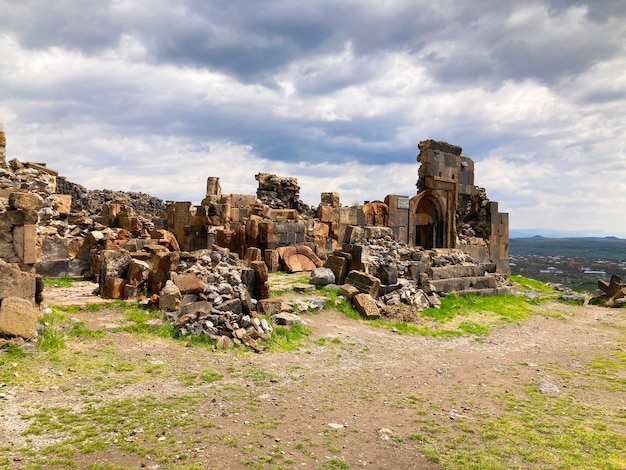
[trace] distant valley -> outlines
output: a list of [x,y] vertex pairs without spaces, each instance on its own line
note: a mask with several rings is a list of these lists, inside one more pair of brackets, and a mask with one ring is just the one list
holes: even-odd
[[598,279],[608,280],[614,273],[626,281],[626,240],[614,237],[607,237],[547,238],[539,236],[524,238],[511,238],[509,247],[511,274],[517,274],[547,282],[554,282],[567,285],[579,291],[596,291]]
[[524,238],[510,238],[509,253],[516,255],[561,256],[565,257],[595,259],[600,259],[620,261],[626,261],[626,239],[622,239],[614,237],[606,237],[602,238],[596,237],[556,238],[547,238],[539,236]]

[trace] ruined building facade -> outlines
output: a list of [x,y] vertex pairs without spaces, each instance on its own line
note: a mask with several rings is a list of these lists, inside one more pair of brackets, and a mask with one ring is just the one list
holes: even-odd
[[419,143],[420,152],[417,158],[420,164],[417,184],[418,194],[409,200],[407,244],[427,248],[457,248],[478,259],[487,260],[497,265],[498,271],[508,273],[508,257],[509,235],[508,213],[498,212],[498,203],[487,200],[485,189],[474,185],[474,162],[469,158],[462,155],[462,148],[443,142],[428,140]]
[[358,206],[342,206],[337,192],[321,192],[321,201],[312,217],[305,213],[299,197],[299,187],[295,178],[283,178],[265,173],[254,176],[260,184],[256,195],[222,194],[218,176],[207,179],[207,193],[200,206],[195,207],[189,202],[170,202],[167,206],[165,227],[174,232],[183,250],[194,250],[208,248],[215,244],[228,248],[242,257],[248,247],[259,247],[262,251],[274,250],[283,246],[308,244],[320,257],[325,257],[342,248],[344,243],[353,243],[363,233],[352,228],[385,227],[390,229],[394,239],[411,247],[421,247],[425,249],[456,249],[486,263],[494,264],[498,273],[508,273],[508,214],[499,212],[497,203],[488,200],[484,189],[474,185],[474,162],[463,154],[461,147],[427,139],[419,144],[417,193],[412,197],[405,195],[387,195],[383,200],[372,201]]
[[[4,131],[0,131],[0,335],[28,336],[34,334],[38,313],[34,303],[39,301],[37,276],[91,277],[99,280],[100,295],[111,298],[133,298],[140,293],[162,294],[169,282],[181,290],[198,287],[194,279],[199,276],[209,292],[211,279],[224,279],[211,271],[228,265],[242,274],[231,276],[237,291],[253,294],[260,302],[269,299],[268,271],[310,270],[323,265],[331,269],[338,285],[349,280],[390,305],[401,300],[419,309],[436,304],[438,296],[454,292],[487,295],[511,291],[508,282],[508,214],[499,212],[497,203],[488,200],[484,189],[474,185],[474,164],[456,145],[430,140],[419,143],[417,192],[413,195],[388,195],[382,200],[369,201],[361,205],[343,206],[337,192],[322,192],[318,208],[310,208],[301,202],[296,178],[257,173],[258,189],[256,194],[224,194],[218,176],[208,176],[205,195],[201,203],[162,201],[140,193],[92,192],[68,182],[44,164],[6,158]],[[25,331],[20,330],[27,312],[33,320]],[[254,305],[245,298],[246,310],[254,310]],[[243,301],[232,298],[233,305]]]
[[[289,246],[306,246],[321,259],[325,259],[364,239],[389,236],[406,247],[420,247],[424,250],[449,249],[467,254],[479,262],[493,265],[496,273],[508,274],[508,214],[499,212],[497,203],[488,200],[484,189],[474,185],[474,162],[463,155],[461,147],[427,139],[419,144],[417,191],[414,195],[388,195],[382,200],[371,201],[361,205],[343,206],[337,192],[323,192],[318,207],[312,209],[300,202],[298,180],[264,173],[257,173],[258,189],[256,194],[223,194],[218,176],[208,176],[205,196],[197,207],[190,202],[167,202],[158,216],[159,200],[143,195],[132,194],[127,200],[112,191],[93,194],[66,181],[42,163],[22,162],[15,158],[7,162],[4,132],[0,132],[0,260],[18,265],[20,270],[28,274],[98,276],[98,251],[114,249],[139,249],[156,244],[175,246],[188,253],[220,246],[243,260],[249,248],[258,248],[270,267],[280,269],[273,260],[277,249]],[[86,210],[85,202],[104,201],[98,211]],[[75,201],[80,195],[81,211],[77,213]]]

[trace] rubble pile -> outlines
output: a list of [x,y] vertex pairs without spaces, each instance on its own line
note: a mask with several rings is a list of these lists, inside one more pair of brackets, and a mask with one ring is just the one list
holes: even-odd
[[143,298],[146,305],[158,306],[177,329],[180,336],[203,335],[216,340],[221,349],[241,344],[259,351],[258,340],[265,338],[273,329],[263,315],[268,313],[261,308],[257,299],[269,299],[268,269],[264,261],[259,260],[260,252],[251,251],[247,260],[239,260],[237,255],[219,247],[191,252],[170,251],[167,245],[171,234],[160,229],[139,252],[130,252],[125,249],[105,250],[101,253],[98,278],[100,295],[109,298]]
[[102,205],[95,214],[72,213],[62,219],[54,219],[45,224],[39,225],[37,232],[39,249],[37,257],[36,269],[40,275],[54,277],[81,277],[90,278],[97,275],[99,254],[102,250],[125,248],[135,251],[150,243],[159,244],[149,241],[153,236],[160,237],[154,230],[154,224],[151,219],[138,214],[130,207],[118,202]]
[[[185,255],[178,267],[182,272],[173,276],[168,289],[164,289],[160,294],[160,305],[165,311],[165,315],[177,329],[180,336],[195,335],[202,335],[216,340],[218,348],[228,348],[234,344],[247,346],[255,350],[260,350],[258,340],[266,337],[272,330],[267,320],[257,312],[257,300],[249,293],[255,291],[257,276],[254,269],[238,267],[236,260],[223,251],[203,251]],[[179,303],[168,301],[172,296],[180,299]]]
[[71,211],[75,213],[83,213],[93,214],[98,213],[103,205],[111,203],[119,203],[131,208],[134,212],[144,215],[160,216],[165,208],[165,202],[160,199],[141,192],[129,192],[109,190],[89,190],[79,184],[73,183],[69,181],[63,176],[58,176],[56,184],[58,194],[67,195],[71,196]]
[[[355,294],[365,294],[371,297],[379,311],[374,313],[371,303],[366,313],[370,317],[384,314],[393,307],[405,304],[418,311],[430,307],[438,307],[440,303],[439,298],[451,293],[462,295],[473,293],[479,295],[490,295],[513,292],[513,288],[507,276],[497,273],[495,265],[478,261],[460,250],[444,250],[438,249],[426,250],[420,247],[409,247],[393,239],[386,229],[377,227],[375,230],[349,231],[346,237],[352,237],[354,243],[346,244],[326,260],[324,266],[332,270],[337,284],[343,285],[342,289],[360,311]],[[315,284],[320,284],[317,272],[311,275],[316,278]],[[361,234],[370,238],[353,239]],[[345,287],[345,284],[357,288]]]

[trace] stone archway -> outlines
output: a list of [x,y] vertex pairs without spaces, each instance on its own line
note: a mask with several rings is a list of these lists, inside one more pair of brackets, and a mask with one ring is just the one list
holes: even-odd
[[415,209],[414,222],[414,242],[415,246],[421,246],[425,249],[440,248],[447,248],[446,238],[447,226],[446,219],[443,208],[437,198],[429,194],[420,198]]

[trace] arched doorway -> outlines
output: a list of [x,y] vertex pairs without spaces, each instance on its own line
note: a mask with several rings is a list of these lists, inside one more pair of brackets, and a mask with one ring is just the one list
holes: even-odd
[[442,210],[437,200],[431,196],[425,196],[420,199],[416,209],[415,218],[415,246],[421,246],[425,249],[442,248],[446,248],[446,224],[445,217],[443,217]]

